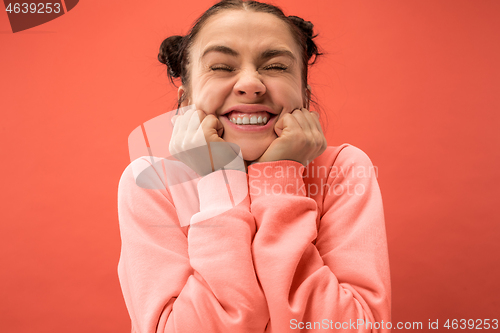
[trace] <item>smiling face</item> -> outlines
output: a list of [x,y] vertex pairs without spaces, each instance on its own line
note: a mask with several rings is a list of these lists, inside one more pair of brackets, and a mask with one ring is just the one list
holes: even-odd
[[196,108],[217,116],[224,128],[223,140],[237,144],[242,150],[243,158],[247,161],[253,161],[260,157],[277,137],[273,127],[279,117],[296,109],[308,106],[304,98],[305,92],[301,76],[301,56],[299,48],[286,24],[273,14],[242,10],[226,10],[211,17],[200,31],[190,49],[189,86],[187,90],[183,85],[179,89],[179,96],[187,92],[187,97],[181,106],[194,104]]

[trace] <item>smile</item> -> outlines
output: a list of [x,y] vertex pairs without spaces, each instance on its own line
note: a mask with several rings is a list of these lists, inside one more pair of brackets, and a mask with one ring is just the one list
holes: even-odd
[[266,131],[273,127],[274,119],[278,117],[277,115],[270,114],[264,111],[254,112],[250,114],[246,114],[238,112],[232,112],[222,116],[218,119],[222,120],[224,126],[231,128],[240,132],[255,132]]
[[238,112],[239,111],[234,111],[227,114],[228,119],[234,124],[241,125],[258,125],[262,126],[267,124],[268,120],[270,120],[271,116],[268,112],[264,111],[248,113]]

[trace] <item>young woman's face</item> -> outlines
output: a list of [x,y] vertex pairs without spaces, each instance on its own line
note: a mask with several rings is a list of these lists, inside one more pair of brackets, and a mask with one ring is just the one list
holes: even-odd
[[[273,127],[280,115],[307,106],[304,100],[304,89],[301,78],[301,55],[297,44],[285,23],[272,14],[241,10],[227,10],[211,17],[198,34],[190,50],[190,88],[183,106],[194,104],[196,108],[217,117],[224,127],[223,140],[237,144],[242,150],[243,158],[247,161],[253,161],[260,157],[277,137]],[[185,93],[182,85],[179,89],[179,94]]]

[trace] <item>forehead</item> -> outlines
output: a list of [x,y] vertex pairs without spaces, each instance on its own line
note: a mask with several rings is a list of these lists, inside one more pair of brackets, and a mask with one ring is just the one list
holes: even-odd
[[224,10],[208,19],[203,27],[198,34],[191,50],[194,56],[194,60],[199,59],[204,50],[214,45],[224,45],[248,53],[261,52],[269,48],[276,48],[287,49],[291,51],[297,59],[300,59],[299,51],[299,47],[286,23],[274,15],[269,13],[256,12],[249,10]]

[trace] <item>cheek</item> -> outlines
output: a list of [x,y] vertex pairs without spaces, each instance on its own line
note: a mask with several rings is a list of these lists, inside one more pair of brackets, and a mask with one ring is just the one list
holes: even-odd
[[193,91],[193,101],[197,108],[201,109],[207,112],[214,112],[218,108],[223,105],[225,100],[232,90],[232,83],[227,81],[219,80],[208,80],[197,87],[197,89]]
[[292,112],[294,109],[303,107],[303,98],[300,86],[293,82],[287,82],[280,81],[276,82],[268,82],[267,87],[269,93],[272,94],[274,102],[282,106],[283,106],[283,112]]

